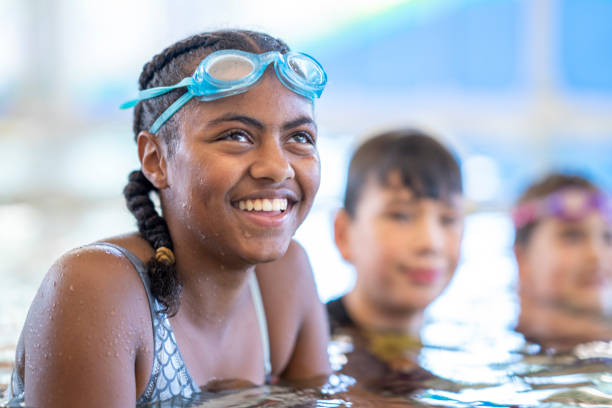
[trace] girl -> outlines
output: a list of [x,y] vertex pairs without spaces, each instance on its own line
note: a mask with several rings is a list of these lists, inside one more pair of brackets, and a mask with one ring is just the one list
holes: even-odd
[[[133,127],[142,169],[131,173],[124,191],[128,207],[137,219],[139,232],[105,239],[67,252],[51,267],[34,299],[19,342],[10,392],[13,402],[23,400],[30,406],[61,407],[79,406],[124,407],[154,402],[180,395],[188,398],[214,379],[237,379],[260,385],[270,376],[296,380],[329,372],[326,350],[327,334],[324,311],[318,299],[305,252],[291,238],[309,210],[319,185],[320,169],[312,101],[321,94],[327,78],[321,66],[308,55],[291,52],[283,42],[262,33],[233,30],[198,34],[170,46],[144,66],[140,79],[140,98],[123,106],[135,106]],[[148,195],[152,190],[159,194],[160,216]],[[286,252],[289,256],[255,271],[255,265],[280,259]]]
[[517,329],[529,339],[550,348],[563,349],[585,341],[612,339],[612,201],[601,190],[588,180],[576,175],[553,173],[534,183],[522,194],[513,213],[516,232],[514,248],[519,270],[521,312]]

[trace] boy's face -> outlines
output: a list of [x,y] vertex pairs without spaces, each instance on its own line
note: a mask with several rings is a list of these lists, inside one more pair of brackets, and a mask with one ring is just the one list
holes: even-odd
[[357,205],[355,215],[352,219],[344,210],[339,213],[336,222],[336,242],[344,258],[354,265],[358,276],[357,289],[363,291],[371,303],[390,313],[402,313],[422,310],[438,296],[449,282],[457,266],[463,229],[463,218],[460,197],[450,203],[428,198],[415,198],[411,189],[403,186],[398,172],[392,172],[385,187],[371,178],[364,186]]
[[608,314],[612,313],[612,225],[599,212],[593,212],[579,221],[566,221],[552,217],[541,219],[536,226],[527,244],[515,248],[519,269],[521,294],[533,300],[572,308],[577,310]]

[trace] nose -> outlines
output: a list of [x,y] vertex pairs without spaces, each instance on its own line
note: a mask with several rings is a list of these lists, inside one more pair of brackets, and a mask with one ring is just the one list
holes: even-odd
[[432,214],[424,214],[416,220],[414,241],[415,240],[417,252],[423,255],[438,255],[442,250],[444,237],[442,228],[437,217]]
[[266,179],[278,183],[295,177],[295,172],[290,160],[289,153],[284,150],[278,138],[266,138],[253,153],[255,158],[249,169],[251,176],[255,179]]

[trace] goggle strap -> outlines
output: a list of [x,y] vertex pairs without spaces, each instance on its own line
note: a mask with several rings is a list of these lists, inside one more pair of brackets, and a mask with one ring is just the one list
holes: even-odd
[[157,119],[153,124],[149,130],[150,133],[155,134],[168,119],[177,111],[191,99],[194,97],[194,94],[189,91],[187,91],[163,112]]
[[162,95],[171,91],[178,88],[194,85],[194,81],[192,77],[187,77],[182,80],[178,83],[174,85],[162,87],[151,88],[139,91],[138,98],[129,101],[124,103],[120,107],[120,109],[126,109],[130,108],[134,106],[139,102],[143,100],[153,98]]

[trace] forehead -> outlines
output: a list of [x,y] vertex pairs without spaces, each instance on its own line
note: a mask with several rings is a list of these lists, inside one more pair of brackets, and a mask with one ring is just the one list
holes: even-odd
[[211,119],[230,112],[254,117],[268,126],[273,127],[287,121],[302,117],[314,119],[314,107],[312,101],[286,88],[279,80],[270,66],[257,84],[243,93],[211,101],[204,102],[194,99],[188,103],[180,119],[184,127],[191,127],[204,124]]
[[588,213],[587,215],[576,220],[567,220],[557,217],[552,216],[546,217],[541,220],[541,225],[542,229],[549,229],[554,231],[567,228],[579,228],[593,230],[608,229],[612,227],[612,221],[600,211],[595,210]]
[[412,188],[404,184],[401,175],[399,171],[391,171],[387,177],[387,181],[383,183],[373,171],[367,177],[360,196],[360,201],[368,200],[377,202],[381,205],[414,205],[426,202],[430,202],[459,210],[463,205],[463,199],[461,195],[451,193],[447,199],[439,199],[417,195]]

